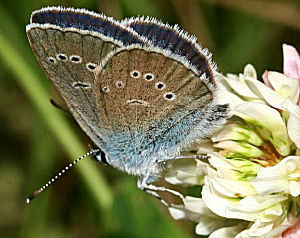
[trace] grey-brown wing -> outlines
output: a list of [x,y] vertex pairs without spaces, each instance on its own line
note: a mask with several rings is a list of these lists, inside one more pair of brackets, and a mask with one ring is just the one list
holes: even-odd
[[[188,137],[188,141],[200,137],[204,138],[208,136],[216,129],[218,125],[225,123],[225,119],[227,111],[227,105],[218,105],[215,99],[215,90],[202,78],[197,74],[197,70],[192,66],[183,58],[173,54],[169,51],[160,48],[132,46],[118,49],[102,63],[103,67],[99,74],[96,81],[95,87],[100,89],[97,93],[97,104],[100,106],[105,105],[110,108],[108,117],[114,128],[119,129],[128,134],[127,138],[131,138],[131,145],[128,145],[128,151],[131,146],[137,153],[142,151],[152,153],[158,153],[162,154],[172,150],[175,154],[179,144],[183,143]],[[121,141],[120,137],[117,141]]]
[[97,108],[94,95],[94,71],[96,67],[101,61],[103,57],[117,46],[110,42],[106,42],[96,37],[89,35],[83,35],[76,32],[68,31],[62,31],[57,29],[37,27],[33,27],[27,31],[28,36],[32,47],[44,71],[68,106],[71,112],[75,118],[88,135],[95,141],[99,140],[98,136],[102,133],[99,118],[102,109]]
[[100,146],[100,136],[105,137],[101,122],[101,115],[106,112],[106,108],[98,108],[95,101],[94,72],[97,66],[108,53],[117,47],[132,44],[146,44],[146,40],[141,37],[134,31],[120,25],[120,23],[109,17],[82,9],[78,9],[57,7],[46,7],[32,13],[30,23],[26,28],[27,34],[31,45],[40,64],[47,76],[52,82],[59,93],[66,103],[74,117],[83,129],[98,146]]

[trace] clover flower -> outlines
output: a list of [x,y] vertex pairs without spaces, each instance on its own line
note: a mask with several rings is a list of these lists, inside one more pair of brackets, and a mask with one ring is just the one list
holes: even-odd
[[189,219],[198,223],[196,227],[196,233],[200,235],[207,235],[211,238],[218,237],[296,237],[300,226],[300,102],[299,95],[300,73],[300,59],[295,47],[283,44],[284,58],[284,74],[267,70],[263,75],[263,83],[257,79],[256,71],[252,65],[247,65],[242,74],[217,75],[217,82],[219,86],[219,97],[222,102],[229,103],[232,115],[227,124],[215,133],[210,140],[199,142],[186,153],[209,154],[207,161],[194,160],[188,161],[175,161],[173,167],[164,179],[173,184],[186,186],[199,185],[199,197],[186,196],[183,205],[173,205],[169,210],[174,219]]

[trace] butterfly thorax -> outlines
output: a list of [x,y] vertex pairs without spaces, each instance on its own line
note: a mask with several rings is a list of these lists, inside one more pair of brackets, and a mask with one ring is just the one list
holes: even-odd
[[159,177],[164,169],[164,165],[163,161],[170,159],[175,156],[176,150],[169,151],[165,149],[163,149],[164,145],[159,140],[155,142],[150,138],[145,138],[145,133],[135,133],[132,135],[128,135],[127,132],[120,132],[120,131],[108,137],[109,141],[105,143],[104,148],[106,153],[107,161],[110,165],[117,168],[122,171],[141,177],[145,177],[149,175],[155,179]]

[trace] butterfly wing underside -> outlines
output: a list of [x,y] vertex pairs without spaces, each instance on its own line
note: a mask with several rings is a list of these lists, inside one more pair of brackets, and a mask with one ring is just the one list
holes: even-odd
[[[130,155],[134,154],[138,155],[141,151],[150,156],[162,157],[174,156],[180,144],[184,142],[190,133],[195,133],[194,137],[204,138],[211,134],[213,127],[209,126],[212,113],[220,117],[225,115],[227,108],[218,107],[213,101],[213,92],[199,76],[196,69],[183,59],[169,51],[154,47],[132,46],[118,49],[106,59],[102,68],[96,79],[95,88],[99,88],[96,95],[97,106],[109,108],[106,115],[112,126],[113,135],[108,147],[112,152],[121,151],[123,155],[130,150]],[[122,137],[131,139],[126,142]],[[201,129],[199,134],[196,129]]]
[[86,11],[70,9],[63,9],[54,7],[44,9],[34,12],[31,18],[31,24],[27,26],[27,34],[32,48],[42,68],[57,90],[66,103],[74,117],[82,128],[97,145],[101,146],[102,140],[105,135],[105,130],[102,130],[101,115],[107,110],[104,108],[97,108],[94,89],[95,85],[95,70],[105,56],[114,49],[132,43],[138,43],[142,44],[143,41],[132,31],[127,30],[116,22],[109,18]]
[[200,75],[205,74],[207,83],[211,85],[211,87],[215,87],[215,82],[213,72],[217,70],[217,66],[212,60],[212,55],[207,49],[202,47],[197,41],[196,37],[190,35],[186,32],[177,26],[179,25],[171,26],[151,17],[134,17],[127,19],[123,20],[121,23],[132,28],[142,36],[146,37],[154,46],[169,50],[174,54],[181,56],[188,60],[191,65],[193,65]]
[[31,18],[31,24],[27,26],[27,34],[31,45],[42,68],[68,106],[75,119],[95,144],[105,152],[111,165],[127,172],[141,177],[156,176],[160,173],[160,168],[156,161],[173,158],[182,148],[197,138],[207,138],[219,125],[224,124],[227,113],[227,105],[219,105],[215,99],[215,91],[216,87],[213,73],[216,68],[212,62],[209,54],[196,43],[194,38],[179,30],[155,21],[148,22],[138,18],[120,23],[102,15],[89,12],[85,10],[64,9],[57,7],[51,7],[34,12]]

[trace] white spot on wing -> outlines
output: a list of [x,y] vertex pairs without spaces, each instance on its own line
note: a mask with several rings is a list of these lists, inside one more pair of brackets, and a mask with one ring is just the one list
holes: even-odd
[[102,89],[102,91],[105,93],[107,93],[111,90],[106,86],[105,85]]
[[132,105],[145,106],[149,106],[149,103],[146,101],[138,99],[133,99],[131,100],[127,100],[127,104]]
[[80,81],[72,83],[72,86],[75,88],[81,87],[82,88],[90,88],[91,86],[89,83],[79,82]]
[[86,64],[86,69],[92,72],[94,72],[97,66],[96,64],[90,62]]
[[52,57],[48,57],[48,59],[47,59],[49,63],[54,64],[58,63],[57,62],[56,59]]
[[145,80],[150,81],[154,80],[155,76],[154,78],[154,74],[150,73],[145,73],[147,74],[143,74],[145,75],[143,76]]
[[172,92],[168,92],[163,95],[166,100],[172,101],[176,98],[176,94]]
[[121,81],[117,81],[116,83],[116,87],[119,88],[123,88],[124,87],[124,83]]
[[67,55],[60,53],[56,55],[56,59],[60,61],[67,61],[68,59]]
[[139,71],[135,70],[134,70],[130,72],[130,76],[133,78],[140,78],[141,74]]
[[76,55],[71,55],[69,58],[69,60],[73,63],[74,63],[78,64],[82,62],[82,58],[80,56]]
[[166,88],[166,84],[163,82],[158,82],[155,84],[155,88],[158,90],[162,90]]

